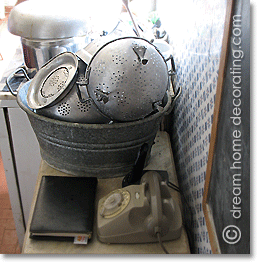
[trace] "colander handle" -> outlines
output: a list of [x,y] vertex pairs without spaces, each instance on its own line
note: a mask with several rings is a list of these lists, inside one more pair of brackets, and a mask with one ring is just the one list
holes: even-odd
[[175,74],[176,70],[174,59],[172,55],[171,55],[164,61],[168,62],[170,60],[172,70],[169,70],[169,73],[170,75]]
[[171,55],[165,60],[166,62],[170,60],[171,64],[171,67],[172,69],[168,71],[170,78],[170,86],[171,86],[173,90],[173,94],[171,98],[172,98],[172,104],[174,103],[177,98],[178,98],[181,93],[181,89],[180,86],[176,92],[175,90],[173,80],[173,76],[176,76],[176,71],[174,59],[172,55]]
[[77,50],[76,54],[82,61],[88,65],[89,65],[90,62],[92,58],[92,55],[84,49],[82,49],[78,51]]
[[15,77],[15,76],[18,72],[22,72],[27,80],[29,81],[30,79],[26,71],[23,67],[20,67],[18,68],[11,74],[7,77],[6,81],[6,85],[12,95],[16,97],[17,96],[17,92],[14,92],[12,88],[11,87],[10,82],[13,77]]
[[172,102],[170,107],[165,113],[165,115],[171,114],[170,113],[172,110],[174,106],[175,101],[177,100],[180,95],[182,91],[181,87],[178,87],[178,89],[174,95],[171,95]]
[[80,88],[80,83],[77,82],[76,85],[76,90],[78,98],[81,103],[85,103],[88,99],[86,101],[83,97],[82,99],[82,96]]

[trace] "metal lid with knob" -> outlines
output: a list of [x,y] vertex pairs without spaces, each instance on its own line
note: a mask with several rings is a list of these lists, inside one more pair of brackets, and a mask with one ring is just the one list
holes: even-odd
[[58,39],[85,36],[92,29],[92,25],[99,19],[106,22],[101,24],[102,30],[107,30],[102,27],[111,27],[108,29],[112,30],[118,22],[118,18],[121,10],[121,1],[117,0],[112,0],[117,2],[117,4],[107,12],[100,13],[99,9],[99,5],[106,5],[108,1],[95,0],[94,2],[87,0],[81,1],[75,0],[67,2],[58,0],[52,1],[48,0],[44,1],[34,1],[30,0],[21,3],[14,7],[9,16],[8,21],[8,30],[13,34],[28,39]]

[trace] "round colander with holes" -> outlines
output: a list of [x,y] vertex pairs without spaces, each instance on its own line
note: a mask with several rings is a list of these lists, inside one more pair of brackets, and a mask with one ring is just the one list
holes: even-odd
[[101,112],[110,118],[115,121],[131,121],[141,119],[152,113],[160,103],[161,104],[169,85],[169,76],[167,64],[164,58],[155,46],[148,41],[144,39],[136,37],[125,37],[113,40],[102,46],[93,56],[86,70],[86,78],[88,94],[92,99]]

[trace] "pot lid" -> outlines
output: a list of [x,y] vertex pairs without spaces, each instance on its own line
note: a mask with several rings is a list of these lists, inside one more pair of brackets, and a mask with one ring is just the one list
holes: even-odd
[[91,1],[87,0],[82,1],[78,0],[68,1],[70,2],[57,0],[51,1],[50,0],[42,1],[29,0],[21,3],[14,7],[9,16],[8,21],[8,30],[13,34],[29,39],[55,39],[84,36],[87,35],[90,31],[95,30],[94,25],[99,24],[99,20],[103,31],[112,30],[118,22],[119,16],[121,9],[121,0],[113,0],[110,2],[115,2],[114,8],[110,9],[111,11],[102,12],[102,6],[110,1],[98,0]]

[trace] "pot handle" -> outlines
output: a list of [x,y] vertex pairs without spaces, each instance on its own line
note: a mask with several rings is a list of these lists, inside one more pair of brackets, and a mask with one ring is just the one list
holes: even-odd
[[11,80],[15,75],[16,74],[19,72],[22,72],[27,80],[29,81],[30,79],[26,71],[23,67],[20,67],[18,68],[11,74],[7,77],[6,81],[6,85],[12,95],[16,97],[17,96],[17,92],[14,92],[12,88],[11,87],[10,82]]

